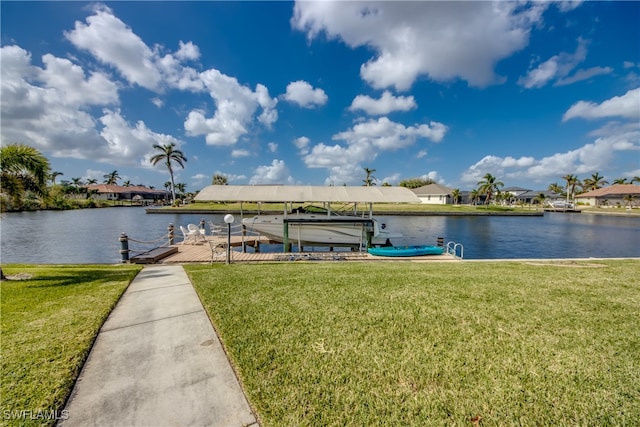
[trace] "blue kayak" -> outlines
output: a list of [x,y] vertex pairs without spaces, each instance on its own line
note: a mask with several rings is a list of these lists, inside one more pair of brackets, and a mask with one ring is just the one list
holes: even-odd
[[420,245],[422,246],[400,246],[372,247],[367,250],[371,255],[393,257],[408,257],[430,255],[440,255],[444,253],[444,248],[439,246]]

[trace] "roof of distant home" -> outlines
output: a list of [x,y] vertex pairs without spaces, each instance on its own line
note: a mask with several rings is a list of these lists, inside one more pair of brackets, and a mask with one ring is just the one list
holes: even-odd
[[452,189],[443,185],[434,183],[412,189],[411,191],[418,195],[447,195],[452,193]]
[[109,184],[91,184],[84,186],[89,190],[96,190],[100,193],[132,193],[139,194],[143,193],[150,194],[168,194],[167,190],[153,189],[142,186],[124,186]]
[[277,185],[236,186],[228,185],[210,185],[201,190],[195,197],[195,201],[220,201],[243,202],[332,202],[355,203],[421,203],[420,199],[408,189],[403,187],[350,186],[299,186]]
[[640,186],[632,184],[615,184],[608,187],[601,188],[577,195],[574,197],[579,198],[600,197],[613,196],[640,195]]

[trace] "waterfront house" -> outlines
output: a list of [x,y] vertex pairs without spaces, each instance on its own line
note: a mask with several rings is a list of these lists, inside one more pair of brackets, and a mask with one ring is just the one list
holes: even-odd
[[428,204],[448,204],[453,202],[452,196],[451,194],[453,190],[451,188],[438,184],[434,183],[413,189],[411,189],[421,201],[421,203]]
[[540,194],[543,194],[545,198],[545,203],[550,204],[559,200],[564,200],[564,196],[547,190],[530,190],[518,187],[510,187],[502,189],[502,192],[512,194],[506,201],[510,204],[516,203],[524,205],[531,205],[536,203],[536,200]]
[[585,193],[579,194],[575,196],[576,202],[586,205],[593,206],[626,206],[637,207],[640,203],[640,185],[626,184],[615,184],[610,186],[590,191]]
[[170,201],[170,193],[165,190],[159,190],[153,189],[143,186],[123,186],[108,184],[95,184],[86,186],[88,194],[93,194],[93,197],[98,200],[106,200],[126,202],[134,204],[140,204],[144,205],[164,203]]

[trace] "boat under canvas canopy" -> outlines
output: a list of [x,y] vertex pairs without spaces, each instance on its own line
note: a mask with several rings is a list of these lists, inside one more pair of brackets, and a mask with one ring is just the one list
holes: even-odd
[[420,203],[421,201],[412,191],[403,187],[349,186],[299,186],[277,185],[238,186],[230,185],[210,185],[201,190],[195,197],[196,201],[260,202],[311,202],[364,203]]
[[[294,239],[298,241],[299,249],[303,244],[325,244],[330,247],[347,245],[362,247],[363,242],[382,244],[388,243],[388,239],[392,234],[384,230],[385,226],[379,227],[372,215],[372,203],[420,203],[420,199],[411,191],[405,187],[327,186],[286,186],[272,185],[244,186],[210,185],[201,190],[195,198],[196,201],[240,202],[242,211],[242,202],[274,203],[285,203],[283,215],[263,215],[241,220],[244,225],[274,240],[283,242],[284,252],[289,251],[289,227],[294,228]],[[354,207],[359,203],[369,204],[369,219],[355,216],[336,215],[327,207],[326,214],[312,213],[288,213],[287,205],[294,203],[323,203],[328,207],[333,203],[353,203]]]

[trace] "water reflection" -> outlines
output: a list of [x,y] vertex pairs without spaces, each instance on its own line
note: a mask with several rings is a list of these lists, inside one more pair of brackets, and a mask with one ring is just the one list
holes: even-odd
[[[393,240],[396,245],[435,244],[438,237],[444,237],[446,241],[455,241],[464,244],[465,258],[486,259],[504,258],[623,257],[640,257],[640,217],[551,213],[537,217],[377,216],[380,221],[386,223],[389,230],[403,233],[404,237]],[[146,214],[144,208],[132,207],[117,208],[11,213],[3,214],[0,218],[1,245],[0,254],[2,263],[119,263],[119,236],[122,231],[136,239],[151,242],[164,235],[170,222],[175,225],[179,236],[178,225],[197,224],[204,218],[206,222],[223,223],[223,215],[182,214]],[[280,246],[275,244],[272,250],[281,250]],[[237,214],[236,223],[241,219]],[[149,247],[159,244],[149,243]]]

